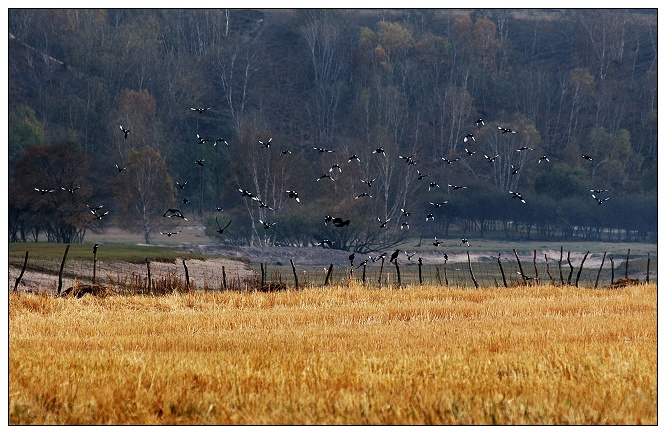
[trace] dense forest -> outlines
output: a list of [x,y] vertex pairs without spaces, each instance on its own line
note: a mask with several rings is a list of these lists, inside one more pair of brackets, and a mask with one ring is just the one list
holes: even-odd
[[176,234],[190,224],[203,224],[209,237],[224,243],[259,245],[323,245],[347,250],[369,251],[397,244],[407,237],[457,236],[555,240],[657,241],[657,10],[546,10],[434,9],[423,10],[57,9],[9,9],[9,241],[83,242],[86,232],[116,225],[144,235],[147,243]]

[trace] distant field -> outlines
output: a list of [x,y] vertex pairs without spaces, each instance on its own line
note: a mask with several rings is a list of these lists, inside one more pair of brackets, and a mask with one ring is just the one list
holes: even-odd
[[197,292],[159,297],[131,296],[56,298],[25,294],[9,296],[9,424],[38,424],[138,424],[532,424],[657,424],[657,285],[640,285],[611,290],[596,290],[554,286],[470,289],[418,286],[401,289],[369,290],[361,285],[337,286],[275,292]]

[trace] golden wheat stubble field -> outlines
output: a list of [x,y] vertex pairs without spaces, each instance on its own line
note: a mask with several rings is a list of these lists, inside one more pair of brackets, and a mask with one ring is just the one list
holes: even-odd
[[128,296],[56,298],[26,294],[9,296],[9,424],[657,424],[657,288],[653,283],[605,291],[552,286],[474,289],[427,286],[374,290],[357,285],[272,292],[197,292],[156,297]]

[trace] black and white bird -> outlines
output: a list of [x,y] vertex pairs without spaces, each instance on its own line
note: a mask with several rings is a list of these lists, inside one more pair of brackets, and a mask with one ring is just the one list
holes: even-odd
[[368,197],[372,198],[372,197],[369,193],[365,192],[364,192],[360,194],[355,197],[355,199],[358,199],[362,197]]
[[377,261],[385,259],[385,258],[387,254],[386,252],[383,253],[374,257],[371,257],[372,262],[377,262]]
[[442,244],[442,242],[437,240],[437,238],[435,235],[433,245],[437,247],[441,244]]
[[223,208],[218,206],[218,207],[215,208],[215,211],[218,212],[222,212],[223,210]]
[[515,150],[518,152],[521,152],[527,150],[535,150],[532,148],[527,146],[523,146]]
[[377,217],[377,221],[378,220],[380,224],[380,228],[385,228],[388,223],[391,219],[392,218],[389,218],[383,221],[381,218]]
[[324,239],[319,242],[315,243],[315,245],[320,246],[328,246],[330,247],[333,243],[334,245],[334,241],[328,239]]
[[210,138],[207,138],[201,137],[198,133],[196,134],[199,144],[204,144],[209,141],[210,141]]
[[455,190],[462,189],[466,189],[469,187],[467,186],[463,186],[448,184],[448,187],[455,191]]
[[468,239],[464,238],[462,239],[461,240],[461,245],[465,244],[465,246],[466,244],[468,248],[470,245],[468,241]]
[[408,260],[411,261],[413,257],[414,256],[415,256],[417,252],[411,253],[413,254],[409,254],[409,253],[405,251],[404,253],[406,254]]
[[184,189],[188,182],[187,181],[181,184],[180,182],[176,181],[177,186],[182,190],[183,189]]
[[337,169],[340,174],[342,171],[340,165],[336,163],[337,164],[333,164],[329,169],[329,174],[331,171],[332,173],[334,169]]
[[368,261],[368,259],[366,259],[360,263],[356,268],[357,269],[361,267],[363,267],[367,265]]
[[252,199],[256,196],[252,193],[250,191],[239,188],[238,190],[241,194],[241,196],[246,197],[248,197]]
[[202,166],[203,168],[205,160],[203,159],[198,159],[200,160],[195,160],[195,162],[196,164]]
[[476,151],[471,151],[467,148],[464,148],[465,152],[470,156],[476,153]]
[[321,179],[328,178],[332,181],[336,181],[335,180],[330,174],[326,173],[324,174],[323,174],[316,180],[317,182],[321,180]]
[[450,165],[451,164],[456,161],[460,160],[460,158],[458,157],[453,159],[449,159],[445,157],[441,157],[444,162]]
[[593,161],[593,158],[591,156],[587,155],[582,155],[582,158],[587,160],[589,161]]
[[189,199],[185,198],[183,200],[182,198],[182,202],[183,204],[187,204],[191,201]]
[[47,188],[39,188],[35,187],[35,191],[37,191],[41,194],[52,193],[56,190],[54,190]]
[[601,199],[597,197],[593,194],[592,193],[592,197],[597,201],[598,205],[602,205],[602,203],[610,199],[610,197],[604,198],[606,199]]
[[286,149],[281,151],[281,155],[285,155],[293,153],[290,150]]
[[349,157],[348,162],[350,162],[354,160],[358,161],[360,163],[361,161],[357,155],[355,154],[354,154]]
[[214,143],[214,147],[215,146],[219,143],[223,143],[228,146],[228,141],[223,138],[217,138]]
[[502,134],[509,133],[515,134],[518,132],[511,130],[513,129],[501,127],[498,127],[498,129],[502,130]]
[[429,213],[428,215],[427,213],[426,219],[425,217],[426,222],[430,220],[434,220],[434,215],[433,213]]
[[182,212],[178,209],[168,208],[163,215],[163,217],[170,217],[168,218],[175,217],[180,218],[187,221],[188,220],[182,213]]
[[469,140],[475,141],[475,139],[474,134],[470,133],[469,133],[464,136],[463,141],[466,142]]
[[223,234],[226,229],[228,228],[232,221],[231,219],[224,227],[221,227],[221,226],[216,216],[216,219],[215,219],[218,226],[218,230],[216,231],[220,234]]
[[518,167],[516,168],[512,163],[511,165],[511,175],[516,175],[520,169],[520,167]]
[[33,189],[43,195],[47,193],[51,193],[55,192],[55,189],[49,189],[35,188]]
[[429,203],[432,205],[436,207],[437,208],[439,208],[444,205],[448,203],[448,200],[445,200],[447,201],[437,203],[431,202]]
[[273,208],[269,206],[261,200],[257,198],[253,198],[253,200],[255,200],[259,203],[259,207],[262,208],[266,208],[272,211],[275,211],[274,208]]
[[402,216],[408,217],[413,213],[410,211],[406,211],[406,210],[401,208],[400,210],[402,214]]
[[538,163],[541,163],[543,161],[550,162],[550,161],[546,155],[543,155],[539,158]]
[[490,157],[489,156],[484,154],[484,157],[490,162],[494,162],[499,156],[499,154],[494,155],[496,156]]
[[173,235],[177,234],[181,231],[171,232],[160,232],[162,231],[158,232],[163,235],[167,235],[169,237]]
[[519,199],[522,203],[526,203],[524,199],[521,194],[522,193],[510,191],[508,192],[513,195],[511,197]]
[[440,188],[436,181],[433,181],[429,183],[428,191],[436,187],[436,188]]
[[270,147],[272,143],[272,138],[271,136],[264,144],[264,142],[260,140],[258,141],[262,146],[262,148],[270,148]]
[[104,207],[104,205],[100,205],[96,207],[91,207],[90,205],[86,205],[93,214],[96,214],[97,212],[98,211]]
[[378,147],[371,153],[376,154],[380,154],[386,157],[385,151],[384,151],[383,147]]
[[408,165],[412,165],[416,164],[416,160],[414,160],[416,153],[413,154],[409,156],[403,156],[399,155],[399,158],[402,159],[406,160],[406,162]]
[[122,171],[126,170],[126,167],[120,167],[117,163],[115,166],[119,173],[124,172]]
[[131,130],[129,129],[124,128],[121,124],[120,127],[120,128],[124,135],[124,139],[127,139],[128,135]]
[[409,222],[405,222],[407,221],[401,223],[401,227],[400,228],[401,230],[407,228],[405,229],[409,229],[410,225],[409,227]]
[[268,230],[269,229],[273,226],[277,224],[276,222],[271,222],[273,223],[267,222],[265,222],[260,219],[259,220],[260,224],[262,224],[264,228],[264,229]]
[[328,215],[327,215],[324,217],[324,221],[325,225],[328,225],[328,222],[332,222],[333,218],[332,216]]
[[213,107],[198,107],[200,108],[191,107],[191,110],[194,111],[198,112],[200,114],[212,108]]
[[610,191],[609,189],[591,189],[590,192],[599,194]]
[[484,126],[485,124],[483,119],[480,118],[475,121],[476,126],[479,127]]
[[360,180],[368,186],[368,187],[372,187],[372,183],[377,179],[375,178],[371,179],[373,180],[366,180],[362,179]]
[[335,151],[333,150],[328,149],[324,148],[321,148],[314,146],[313,149],[318,151],[320,153],[332,153]]
[[294,199],[298,202],[300,202],[300,200],[297,192],[293,190],[287,190],[286,192],[288,193],[289,197]]
[[93,213],[94,217],[98,220],[100,220],[104,217],[109,214],[109,211],[105,211],[107,212],[101,213],[103,214]]
[[417,168],[417,179],[420,180],[424,179],[424,178],[429,176],[429,174],[422,174]]

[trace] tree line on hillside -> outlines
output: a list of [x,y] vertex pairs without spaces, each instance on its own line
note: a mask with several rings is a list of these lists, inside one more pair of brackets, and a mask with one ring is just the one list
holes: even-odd
[[[612,10],[517,11],[507,10],[401,10],[395,11],[285,10],[13,9],[9,11],[9,237],[11,241],[42,240],[80,243],[88,230],[97,231],[112,223],[144,235],[147,244],[181,227],[184,222],[163,216],[167,207],[180,207],[191,221],[203,222],[208,235],[226,243],[307,245],[330,239],[335,247],[362,252],[393,245],[416,234],[423,239],[452,232],[519,239],[562,239],[656,240],[657,170],[656,11]],[[324,215],[343,216],[354,224],[340,228],[324,223]],[[296,203],[284,193],[296,188],[304,201]],[[430,189],[418,175],[425,174],[439,186]],[[387,158],[375,158],[378,147],[385,151]],[[507,192],[522,193],[524,204]],[[373,200],[355,199],[365,191]],[[252,191],[254,198],[240,194],[239,189]],[[234,221],[222,234],[218,232],[228,221]],[[392,223],[381,228],[375,218]],[[501,134],[506,126],[518,134]],[[271,149],[260,146],[272,137]],[[269,231],[263,222],[277,222]],[[451,185],[469,186],[457,192]],[[323,173],[336,178],[318,180]],[[377,179],[371,187],[361,181]],[[501,155],[490,164],[487,157]]]

